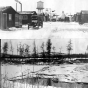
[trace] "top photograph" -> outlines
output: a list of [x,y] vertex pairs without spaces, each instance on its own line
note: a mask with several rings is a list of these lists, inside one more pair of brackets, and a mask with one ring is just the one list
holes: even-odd
[[88,38],[88,4],[88,0],[0,0],[0,39],[46,39],[54,37],[57,38],[85,38],[83,39]]

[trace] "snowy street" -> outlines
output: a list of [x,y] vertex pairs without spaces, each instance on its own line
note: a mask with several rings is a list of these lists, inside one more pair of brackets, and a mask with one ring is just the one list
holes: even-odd
[[28,31],[27,25],[23,25],[23,27],[21,28],[12,28],[8,29],[12,31],[1,31],[0,29],[0,38],[3,39],[19,39],[17,38],[22,39],[41,39],[54,37],[63,38],[88,38],[88,25],[80,25],[77,23],[72,22],[72,23],[57,22],[44,22],[44,24],[43,28],[37,29],[30,28]]

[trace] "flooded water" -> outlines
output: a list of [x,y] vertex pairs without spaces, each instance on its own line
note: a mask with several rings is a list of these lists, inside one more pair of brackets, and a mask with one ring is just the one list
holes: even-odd
[[[88,83],[80,83],[76,82],[78,83],[74,82],[75,83],[68,82],[64,82],[56,81],[50,78],[29,78],[31,79],[27,79],[19,80],[15,82],[14,83],[17,88],[16,84],[17,86],[19,82],[21,84],[19,85],[23,88],[21,85],[25,85],[26,82],[26,85],[32,85],[33,87],[31,88],[41,88],[41,86],[44,88],[49,88],[47,87],[52,88],[88,88]],[[24,86],[24,88],[25,88],[25,87]]]

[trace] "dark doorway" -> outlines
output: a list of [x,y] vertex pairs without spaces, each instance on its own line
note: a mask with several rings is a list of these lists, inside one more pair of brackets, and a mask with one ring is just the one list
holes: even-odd
[[3,28],[6,29],[7,29],[7,14],[5,13],[3,13]]

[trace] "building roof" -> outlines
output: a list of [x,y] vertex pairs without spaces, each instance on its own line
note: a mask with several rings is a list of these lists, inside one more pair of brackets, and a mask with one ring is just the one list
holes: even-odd
[[8,6],[4,7],[0,7],[0,11],[4,11],[11,7],[12,6]]
[[0,7],[0,11],[3,12],[8,11],[6,10],[11,9],[17,13],[18,13],[18,12],[14,10],[11,6],[2,6],[4,7]]
[[39,3],[44,3],[44,2],[40,0],[41,1],[36,2]]
[[81,13],[84,14],[88,14],[88,10],[82,10]]
[[20,12],[17,13],[21,14],[33,14],[37,12],[35,11],[24,11]]

